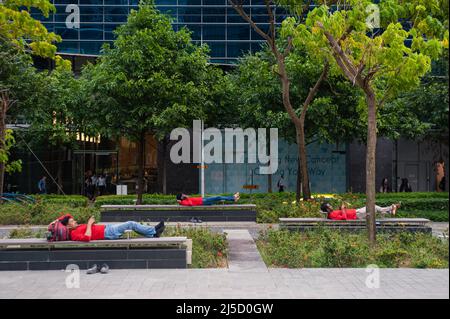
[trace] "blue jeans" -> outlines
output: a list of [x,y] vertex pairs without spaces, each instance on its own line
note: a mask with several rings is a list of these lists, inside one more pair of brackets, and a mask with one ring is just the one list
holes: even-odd
[[133,221],[129,221],[124,223],[112,225],[106,225],[105,230],[105,239],[109,240],[113,240],[118,239],[123,235],[126,230],[132,230],[139,234],[140,234],[146,237],[151,238],[156,234],[156,229],[152,226],[145,226]]
[[235,200],[233,196],[214,196],[216,197],[203,198],[203,205],[213,205],[220,201],[232,201],[234,202]]

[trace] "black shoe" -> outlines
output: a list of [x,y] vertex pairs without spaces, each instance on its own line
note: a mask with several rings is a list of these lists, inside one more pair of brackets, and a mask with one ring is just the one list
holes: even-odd
[[109,273],[109,266],[107,264],[103,264],[100,270],[100,271],[102,274],[106,274]]
[[99,268],[98,268],[97,264],[95,264],[85,272],[88,274],[95,274],[95,273],[99,272]]
[[165,229],[165,227],[164,222],[157,230],[155,226],[156,232],[154,236],[155,238],[159,238],[164,231]]
[[158,231],[158,229],[162,228],[160,227],[165,227],[164,221],[159,222],[155,227],[155,230]]

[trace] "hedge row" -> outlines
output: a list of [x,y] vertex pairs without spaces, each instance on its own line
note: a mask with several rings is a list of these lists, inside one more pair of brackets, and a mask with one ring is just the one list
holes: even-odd
[[370,247],[366,233],[352,234],[326,230],[320,230],[303,233],[269,230],[271,231],[261,233],[260,240],[257,241],[257,245],[266,264],[270,267],[297,268],[359,268],[374,264],[380,267],[395,268],[448,268],[449,262],[449,242],[424,234],[401,233],[394,235],[378,234],[377,239],[377,244],[375,248]]
[[100,214],[99,209],[87,207],[75,207],[68,205],[63,205],[52,203],[44,203],[40,203],[27,205],[19,204],[6,204],[0,205],[0,225],[46,225],[65,213],[71,213],[79,223],[86,223],[90,216],[95,216],[97,220],[100,220]]
[[439,211],[430,210],[432,211],[428,211],[418,210],[420,211],[413,210],[409,210],[407,211],[399,211],[396,217],[401,218],[425,218],[431,220],[429,221],[438,222],[449,222],[449,215],[448,211],[438,210]]
[[87,198],[81,195],[33,195],[33,197],[36,201],[37,203],[56,204],[73,207],[87,207],[89,202]]
[[[124,196],[106,196],[98,197],[93,208],[88,208],[88,200],[82,196],[68,196],[46,195],[44,196],[36,196],[37,203],[33,205],[24,205],[7,203],[0,205],[0,224],[45,224],[53,220],[62,212],[70,212],[78,216],[81,221],[92,214],[98,216],[100,206],[105,204],[128,205],[134,204],[136,197],[132,195]],[[301,201],[297,206],[295,202],[295,193],[270,193],[268,194],[242,194],[240,204],[252,203],[257,205],[258,214],[257,221],[261,223],[277,223],[280,217],[320,217],[320,204],[325,199],[317,195],[315,200],[308,202]],[[400,217],[418,217],[427,218],[433,221],[449,221],[449,199],[441,194],[449,193],[396,193],[401,197],[396,197],[392,194],[381,194],[377,199],[377,205],[386,206],[393,203],[402,202],[402,207],[398,212]],[[327,200],[335,207],[339,207],[342,201],[347,202],[349,207],[363,207],[365,203],[365,198],[357,194],[343,194]],[[176,204],[174,195],[150,194],[144,194],[144,204]],[[330,195],[321,195],[325,197],[330,197]],[[417,198],[412,196],[417,194]]]

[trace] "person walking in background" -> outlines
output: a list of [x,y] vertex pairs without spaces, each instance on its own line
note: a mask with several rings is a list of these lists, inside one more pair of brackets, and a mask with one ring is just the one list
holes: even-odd
[[109,175],[108,171],[105,176],[106,186],[106,193],[109,194],[113,193],[112,186],[113,186],[112,183],[112,177],[110,173]]
[[386,178],[383,178],[380,188],[380,193],[386,193],[390,192],[390,190],[388,178],[384,177]]
[[403,178],[401,183],[399,192],[412,192],[412,188],[407,178]]
[[285,175],[281,175],[281,176],[277,184],[277,186],[279,190],[280,193],[285,191],[284,176]]
[[106,177],[104,175],[100,175],[97,181],[97,182],[99,193],[100,196],[104,195],[106,190]]
[[38,184],[39,194],[47,194],[47,193],[46,176],[44,176],[39,180]]
[[92,195],[94,199],[96,197],[98,188],[98,176],[97,174],[93,174],[91,178]]
[[445,191],[445,186],[446,182],[445,177],[445,163],[442,158],[435,164],[436,178],[436,190],[437,192],[441,192]]
[[93,199],[93,195],[92,180],[89,176],[85,181],[85,188],[86,196],[91,200]]

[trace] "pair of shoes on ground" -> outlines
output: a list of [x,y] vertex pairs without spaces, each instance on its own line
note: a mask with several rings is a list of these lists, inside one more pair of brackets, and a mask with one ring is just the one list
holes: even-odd
[[103,264],[100,268],[97,264],[95,264],[90,268],[88,269],[86,273],[89,274],[94,274],[99,272],[103,274],[105,274],[109,273],[109,266],[107,264]]
[[198,219],[200,218],[194,217],[192,218],[191,218],[190,222],[193,223],[202,223],[202,220]]
[[154,236],[155,238],[159,238],[164,231],[165,230],[165,226],[164,221],[162,221],[155,226],[155,230],[156,232]]

